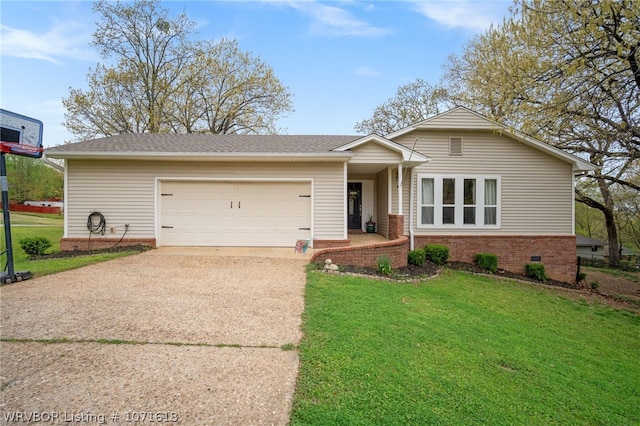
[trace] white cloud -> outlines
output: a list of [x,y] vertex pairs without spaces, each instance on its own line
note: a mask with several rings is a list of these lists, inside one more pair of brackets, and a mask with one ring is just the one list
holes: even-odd
[[44,33],[37,33],[0,24],[0,55],[41,60],[59,64],[61,58],[68,58],[84,60],[95,60],[96,53],[88,46],[91,39],[91,31],[87,26],[77,23],[63,22],[57,22],[50,30]]
[[380,72],[373,68],[364,66],[360,67],[355,70],[355,74],[364,77],[372,77],[379,76]]
[[384,36],[391,32],[388,28],[378,27],[358,18],[345,9],[314,2],[297,2],[294,1],[286,3],[295,9],[299,10],[311,17],[312,21],[310,29],[313,34],[335,36]]
[[477,32],[482,32],[489,28],[492,24],[496,25],[501,23],[504,16],[506,16],[510,2],[504,0],[492,1],[479,1],[456,0],[452,1],[412,1],[415,11],[431,19],[448,28],[462,28]]

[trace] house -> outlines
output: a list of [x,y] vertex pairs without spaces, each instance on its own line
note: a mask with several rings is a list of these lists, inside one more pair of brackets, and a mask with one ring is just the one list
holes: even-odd
[[[434,242],[449,245],[452,260],[471,261],[475,253],[486,252],[498,255],[500,268],[521,272],[527,262],[542,262],[550,277],[573,282],[576,266],[576,238],[574,234],[574,176],[594,169],[585,161],[490,120],[466,108],[459,107],[388,135],[338,136],[161,134],[127,134],[47,148],[46,156],[65,160],[65,231],[60,246],[64,250],[104,247],[116,244],[147,244],[153,246],[294,246],[297,239],[310,239],[316,252],[327,249],[335,262],[375,263],[371,256],[390,251],[395,266],[406,263],[406,250]],[[377,224],[376,232],[391,240],[373,250],[347,248],[350,231],[363,231],[370,216]],[[104,217],[103,230],[88,231],[95,211]]]
[[592,260],[597,260],[604,261],[606,255],[605,246],[607,243],[603,241],[579,235],[576,238],[577,256],[580,257]]

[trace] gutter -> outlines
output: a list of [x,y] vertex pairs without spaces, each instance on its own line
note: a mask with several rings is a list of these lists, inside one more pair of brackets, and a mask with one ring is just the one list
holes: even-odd
[[345,162],[350,160],[353,154],[349,152],[339,153],[335,152],[329,153],[216,153],[207,152],[205,153],[193,152],[108,152],[102,151],[98,152],[84,151],[67,152],[63,151],[50,151],[46,150],[45,153],[48,157],[60,159],[107,159],[130,160],[147,160],[170,161],[178,160],[189,161],[268,161],[328,161]]
[[42,159],[44,163],[54,169],[63,173],[64,173],[65,169],[64,166],[62,166],[50,160],[45,156],[44,156],[40,159]]

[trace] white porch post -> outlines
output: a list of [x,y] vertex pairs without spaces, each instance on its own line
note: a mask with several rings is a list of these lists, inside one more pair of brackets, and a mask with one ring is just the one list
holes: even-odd
[[398,185],[398,210],[397,214],[402,216],[403,212],[403,199],[402,194],[403,196],[402,184],[403,186],[402,177],[402,166],[401,162],[398,166],[398,179],[397,177]]

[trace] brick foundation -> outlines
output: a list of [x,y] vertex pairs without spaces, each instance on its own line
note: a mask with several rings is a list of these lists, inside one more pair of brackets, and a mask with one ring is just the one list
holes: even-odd
[[398,238],[404,234],[404,215],[390,214],[388,216],[389,226],[389,230],[388,228],[389,233],[388,240],[394,240]]
[[535,263],[544,264],[547,277],[566,282],[574,283],[576,275],[576,236],[439,236],[435,235],[421,236],[415,235],[414,240],[414,247],[419,248],[427,244],[443,244],[449,247],[450,255],[450,260],[472,263],[474,255],[478,253],[489,253],[497,255],[499,268],[518,273],[524,273],[525,264],[532,263],[531,256],[540,256],[541,260]]
[[386,256],[390,258],[392,268],[407,266],[407,254],[409,247],[408,237],[402,236],[395,240],[372,244],[367,246],[337,247],[318,250],[311,259],[311,263],[321,262],[322,263],[327,259],[331,259],[333,264],[342,265],[350,265],[377,268],[377,259],[382,256]]
[[322,249],[336,247],[340,247],[347,246],[351,243],[349,239],[341,240],[320,240],[314,239],[313,243],[313,247],[316,249]]
[[60,249],[62,251],[73,251],[77,250],[82,251],[105,249],[113,247],[117,243],[117,247],[141,245],[153,247],[156,248],[156,240],[153,238],[126,238],[119,242],[119,238],[61,238]]

